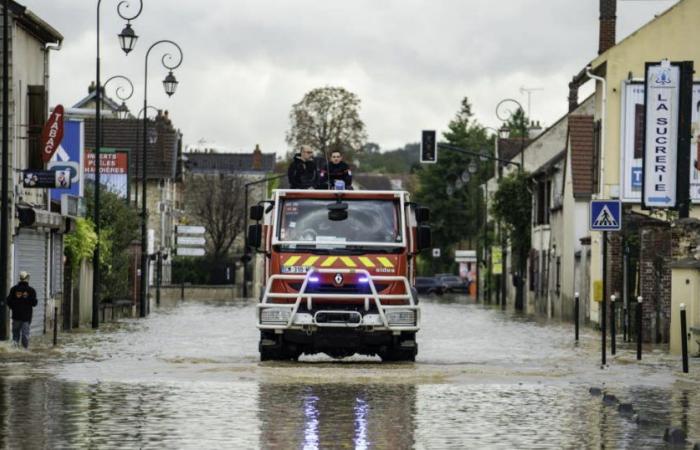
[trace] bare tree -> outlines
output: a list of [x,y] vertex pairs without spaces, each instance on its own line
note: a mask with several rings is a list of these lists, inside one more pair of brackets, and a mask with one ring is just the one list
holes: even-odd
[[364,122],[359,118],[360,99],[357,95],[341,87],[325,87],[314,89],[304,95],[301,101],[293,105],[290,115],[291,128],[286,135],[286,142],[295,149],[304,144],[308,144],[326,154],[333,150],[360,150],[367,139]]
[[193,175],[191,180],[188,180],[185,196],[186,208],[193,220],[204,226],[206,230],[208,253],[213,263],[217,263],[225,260],[229,254],[237,238],[242,234],[245,223],[244,198],[244,177],[233,174],[213,174],[209,175]]

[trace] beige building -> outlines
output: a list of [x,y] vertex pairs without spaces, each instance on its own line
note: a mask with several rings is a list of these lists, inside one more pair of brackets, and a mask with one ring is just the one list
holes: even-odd
[[[595,108],[590,126],[594,135],[593,176],[592,198],[605,199],[620,199],[624,206],[622,232],[611,234],[608,257],[608,295],[616,293],[629,299],[640,293],[644,296],[644,319],[645,339],[660,342],[668,342],[670,317],[670,262],[673,251],[669,216],[662,211],[652,212],[641,209],[641,163],[643,116],[645,62],[673,61],[693,61],[696,68],[700,67],[700,27],[700,2],[693,0],[682,0],[620,42],[615,43],[616,0],[605,0],[601,2],[600,54],[571,81],[570,103],[576,105],[577,90],[587,82],[595,82]],[[590,237],[590,278],[587,289],[595,294],[593,300],[601,300],[600,287],[603,276],[602,233],[591,232]],[[588,314],[593,321],[598,322],[600,317],[600,302],[590,301]],[[700,176],[696,170],[691,170],[691,187],[700,187]],[[693,205],[690,216],[700,217],[700,209]],[[700,190],[694,189],[699,192],[691,192],[695,202],[700,201]],[[693,118],[697,121],[697,112],[694,107]]]

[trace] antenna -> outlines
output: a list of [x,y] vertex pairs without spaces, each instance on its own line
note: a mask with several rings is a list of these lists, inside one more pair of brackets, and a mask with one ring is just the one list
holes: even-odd
[[539,91],[543,91],[545,89],[541,87],[531,87],[533,88],[520,87],[520,90],[519,88],[521,94],[527,94],[527,115],[528,119],[531,119],[531,97],[533,92]]

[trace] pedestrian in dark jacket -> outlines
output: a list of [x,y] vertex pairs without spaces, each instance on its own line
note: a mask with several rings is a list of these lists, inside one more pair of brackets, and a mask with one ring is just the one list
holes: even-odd
[[307,145],[302,145],[299,153],[295,154],[294,158],[288,169],[288,176],[289,184],[291,189],[308,189],[317,188],[319,181],[317,165],[313,157],[313,149]]
[[341,180],[344,184],[344,189],[352,189],[352,172],[349,165],[343,160],[343,154],[338,150],[334,150],[331,154],[331,159],[328,165],[328,172],[323,174],[322,179],[327,179],[327,183],[328,189],[335,189],[336,180]]
[[19,275],[20,280],[18,284],[12,287],[7,298],[7,304],[12,312],[12,330],[13,342],[19,346],[20,340],[22,345],[25,349],[29,347],[30,330],[30,326],[32,318],[33,307],[37,305],[36,291],[28,284],[30,276],[27,272],[23,271]]

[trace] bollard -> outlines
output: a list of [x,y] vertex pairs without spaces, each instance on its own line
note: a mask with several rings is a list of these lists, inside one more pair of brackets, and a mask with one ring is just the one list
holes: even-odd
[[58,307],[54,307],[54,320],[53,339],[53,345],[56,346],[57,344],[57,331],[58,327],[57,323],[58,315]]
[[578,292],[576,292],[575,295],[574,311],[575,333],[575,341],[578,342],[579,340],[579,325],[580,303],[580,297]]
[[643,333],[642,326],[642,307],[643,297],[639,296],[637,299],[637,360],[642,360],[642,337]]
[[616,318],[615,309],[616,295],[612,294],[610,298],[611,300],[611,316],[610,320],[611,330],[611,354],[614,355],[616,354]]
[[181,282],[181,301],[184,301],[185,295],[185,287],[184,282],[185,281]]
[[687,339],[688,341],[687,333],[686,312],[686,308],[685,304],[681,303],[680,305],[681,327],[682,358],[683,372],[688,373],[689,372],[688,361],[688,350]]

